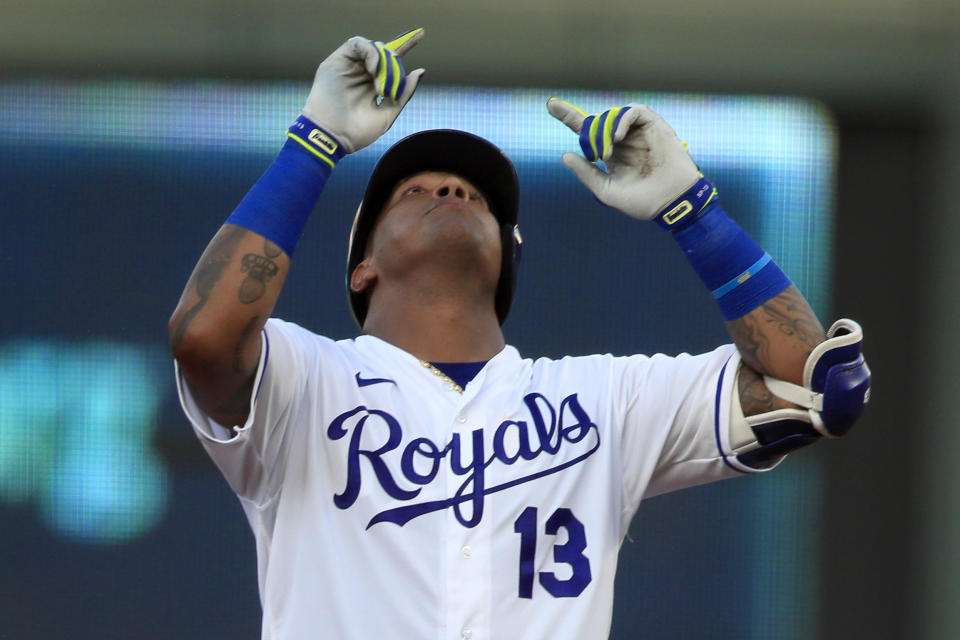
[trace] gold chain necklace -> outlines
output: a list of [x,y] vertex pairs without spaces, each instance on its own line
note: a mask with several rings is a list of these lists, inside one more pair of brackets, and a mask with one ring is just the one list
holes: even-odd
[[420,360],[421,365],[430,370],[435,375],[447,383],[451,389],[461,394],[464,392],[464,389],[452,379],[432,364],[424,360]]

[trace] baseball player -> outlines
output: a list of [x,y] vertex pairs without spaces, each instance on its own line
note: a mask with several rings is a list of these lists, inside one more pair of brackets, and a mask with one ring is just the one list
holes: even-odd
[[264,638],[601,639],[609,634],[618,548],[642,498],[774,466],[789,452],[825,437],[844,435],[868,401],[869,371],[861,354],[861,327],[842,319],[825,332],[804,299],[771,258],[722,211],[715,187],[702,176],[670,126],[647,106],[632,104],[591,115],[560,99],[550,99],[547,110],[579,136],[583,155],[567,153],[562,160],[601,201],[633,217],[664,226],[716,299],[734,343],[701,355],[614,357],[610,355],[531,360],[506,344],[500,327],[510,308],[520,256],[517,176],[509,160],[492,144],[467,132],[440,130],[411,135],[388,150],[375,167],[353,222],[346,275],[350,305],[363,335],[337,342],[271,316],[305,221],[337,163],[383,135],[413,95],[424,70],[404,71],[401,58],[424,37],[420,28],[387,43],[351,38],[320,64],[301,116],[292,124],[284,148],[211,241],[191,277],[169,324],[181,403],[196,433],[242,503],[256,540]]

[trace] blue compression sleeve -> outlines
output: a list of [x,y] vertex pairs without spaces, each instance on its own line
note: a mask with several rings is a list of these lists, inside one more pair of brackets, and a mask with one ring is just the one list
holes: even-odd
[[729,321],[743,316],[779,294],[791,285],[791,281],[763,249],[726,214],[714,198],[692,221],[673,232],[673,236],[696,272],[715,298],[725,319]]
[[274,161],[239,204],[226,222],[252,230],[278,245],[291,258],[305,224],[338,160],[345,155],[342,147],[333,136],[301,115],[289,130],[288,139]]

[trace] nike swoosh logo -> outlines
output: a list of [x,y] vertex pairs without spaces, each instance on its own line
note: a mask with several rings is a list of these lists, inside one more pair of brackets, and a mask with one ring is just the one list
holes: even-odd
[[384,383],[389,383],[396,384],[394,380],[385,378],[365,378],[361,376],[360,372],[355,373],[355,377],[358,387],[364,387],[377,384]]

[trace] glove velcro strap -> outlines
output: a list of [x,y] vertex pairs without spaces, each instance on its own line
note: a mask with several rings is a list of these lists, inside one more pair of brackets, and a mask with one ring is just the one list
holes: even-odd
[[662,228],[672,231],[676,231],[694,222],[704,211],[708,205],[716,201],[718,194],[717,190],[713,184],[702,176],[696,183],[671,203],[665,206],[654,219]]
[[588,161],[595,162],[604,158],[613,145],[613,136],[621,119],[630,107],[616,107],[607,110],[598,115],[590,115],[585,118],[581,128],[579,142],[584,155]]
[[338,161],[346,155],[346,151],[341,143],[328,131],[324,129],[301,114],[290,127],[287,134],[289,138],[299,143],[319,160],[333,169]]

